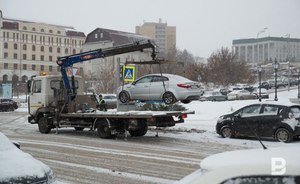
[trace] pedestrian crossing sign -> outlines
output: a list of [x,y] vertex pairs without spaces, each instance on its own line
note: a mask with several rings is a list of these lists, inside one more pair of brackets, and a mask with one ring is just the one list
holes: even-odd
[[123,76],[124,82],[133,82],[135,79],[135,66],[123,66]]

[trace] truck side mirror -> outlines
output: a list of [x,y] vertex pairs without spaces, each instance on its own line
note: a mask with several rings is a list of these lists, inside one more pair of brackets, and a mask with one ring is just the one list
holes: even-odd
[[30,93],[31,91],[31,82],[33,81],[29,80],[27,82],[27,92]]

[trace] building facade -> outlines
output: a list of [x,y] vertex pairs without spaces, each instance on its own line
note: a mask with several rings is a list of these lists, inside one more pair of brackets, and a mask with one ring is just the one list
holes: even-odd
[[[65,26],[43,23],[20,20],[4,18],[0,10],[0,83],[4,83],[12,81],[14,83],[19,82],[23,83],[35,75],[40,75],[42,71],[50,74],[57,74],[61,71],[56,63],[57,57],[78,53],[82,51],[82,47],[86,38],[84,33],[76,31],[74,28]],[[83,74],[83,70],[82,66],[78,66],[78,74]]]
[[237,56],[238,60],[245,61],[251,65],[262,64],[267,64],[275,60],[275,59],[280,62],[291,62],[296,64],[300,62],[300,39],[296,38],[276,37],[265,37],[261,38],[254,39],[256,38],[246,39],[239,39],[233,40],[232,44],[233,50]]
[[[143,52],[137,51],[104,58],[100,58],[89,61],[83,63],[84,69],[85,78],[90,80],[90,82],[94,84],[88,86],[94,89],[98,88],[94,85],[98,85],[104,88],[97,90],[105,93],[114,91],[120,84],[118,80],[119,74],[119,66],[124,64],[127,61],[148,61],[152,59],[151,56],[152,50],[144,50]],[[151,40],[151,38],[139,35],[132,33],[114,30],[102,28],[97,28],[87,35],[85,45],[84,43],[83,50],[86,51],[100,49],[133,43],[139,41],[146,41]],[[101,81],[105,81],[105,83],[101,83]]]
[[159,50],[162,54],[166,54],[172,51],[176,48],[176,27],[174,26],[168,26],[167,23],[162,23],[161,19],[160,18],[158,23],[152,22],[148,22],[142,23],[144,24],[140,26],[136,26],[136,34],[147,36],[153,39],[158,46]]

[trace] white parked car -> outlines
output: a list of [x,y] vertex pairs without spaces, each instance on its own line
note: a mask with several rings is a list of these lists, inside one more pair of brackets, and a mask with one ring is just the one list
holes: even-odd
[[249,91],[245,90],[235,90],[227,94],[228,101],[229,100],[242,100],[251,99],[255,99],[258,97],[255,95],[250,93]]
[[213,155],[206,158],[200,164],[201,169],[199,169],[176,183],[177,184],[220,184],[218,183],[227,184],[240,184],[249,183],[253,184],[268,183],[276,183],[281,184],[290,183],[297,184],[300,180],[300,158],[298,154],[300,150],[300,146],[296,145],[290,145],[288,146],[264,149],[241,150],[235,151],[230,151]]
[[188,79],[181,76],[170,74],[150,74],[152,75],[147,75],[140,78],[135,81],[136,82],[119,87],[118,91],[118,95],[119,99],[122,103],[126,103],[132,100],[141,100],[145,101],[150,100],[161,100],[167,104],[172,104],[180,100],[183,103],[188,103],[193,100],[199,100],[201,92],[200,83],[192,81]]
[[0,183],[35,183],[52,184],[57,183],[53,173],[51,169],[40,161],[35,159],[29,154],[25,153],[15,146],[5,135],[0,132]]

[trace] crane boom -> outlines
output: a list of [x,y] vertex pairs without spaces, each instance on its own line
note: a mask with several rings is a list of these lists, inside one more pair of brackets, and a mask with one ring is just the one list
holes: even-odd
[[103,58],[131,52],[139,51],[143,52],[144,49],[152,48],[152,52],[151,56],[153,60],[156,60],[156,45],[149,40],[147,41],[140,41],[133,43],[116,46],[103,49],[98,49],[67,56],[59,57],[57,61],[57,63],[60,67],[62,76],[63,78],[64,84],[67,90],[67,95],[66,100],[68,100],[70,96],[71,100],[75,98],[76,94],[76,90],[75,85],[73,73],[71,77],[72,87],[71,86],[66,71],[68,67],[72,67],[74,63],[75,64],[81,62],[87,61],[93,59],[99,58]]

